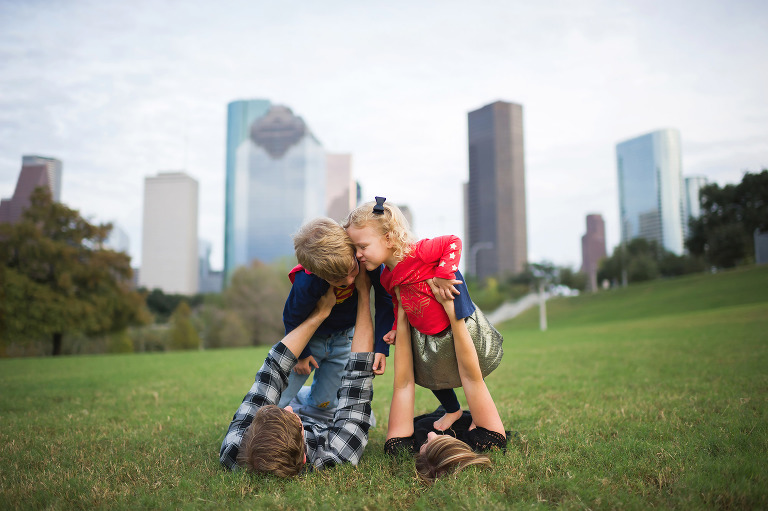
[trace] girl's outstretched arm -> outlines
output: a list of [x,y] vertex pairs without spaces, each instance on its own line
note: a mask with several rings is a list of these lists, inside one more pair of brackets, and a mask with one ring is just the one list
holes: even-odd
[[[456,318],[453,300],[442,298],[435,293],[436,299],[443,305],[450,320],[454,340],[454,344],[460,377],[469,409],[475,425],[504,435],[505,431],[497,409],[483,378],[476,350],[464,320]],[[426,282],[434,289],[434,284],[431,279]]]
[[[414,432],[413,427],[415,392],[415,381],[413,369],[413,357],[411,343],[410,325],[404,310],[401,305],[398,309],[397,329],[394,358],[394,385],[388,424],[387,439],[399,437],[410,437]],[[395,289],[397,296],[399,303],[399,288]]]

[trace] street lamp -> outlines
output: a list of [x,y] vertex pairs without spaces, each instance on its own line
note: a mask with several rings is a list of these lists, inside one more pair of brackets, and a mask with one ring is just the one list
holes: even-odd
[[472,263],[472,276],[477,278],[477,251],[484,249],[493,249],[495,245],[491,242],[478,242],[471,246],[470,253],[470,259]]
[[538,268],[534,267],[532,269],[533,276],[538,279],[539,312],[540,330],[543,331],[547,330],[546,298],[545,288],[547,273]]

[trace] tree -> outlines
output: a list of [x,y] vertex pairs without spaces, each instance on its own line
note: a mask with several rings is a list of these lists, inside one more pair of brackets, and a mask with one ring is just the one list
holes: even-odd
[[654,241],[650,241],[643,238],[635,238],[624,245],[620,245],[615,248],[611,256],[602,260],[598,273],[598,281],[608,280],[617,283],[621,281],[622,271],[626,270],[629,283],[651,280],[661,277],[672,277],[690,273],[703,271],[705,266],[701,259],[687,255],[677,255],[663,249]]
[[691,254],[705,258],[709,264],[724,268],[731,267],[751,261],[754,251],[753,233],[757,229],[768,230],[768,170],[764,169],[761,173],[745,173],[740,183],[736,185],[729,184],[721,188],[713,183],[702,188],[700,194],[702,213],[698,218],[690,220],[690,236],[686,241],[686,245]]
[[571,289],[575,289],[582,292],[586,290],[587,286],[587,275],[582,272],[575,272],[569,267],[560,267],[559,270],[559,278],[558,276],[559,283]]
[[50,193],[45,188],[38,188],[32,193],[30,205],[16,224],[0,223],[0,252],[2,289],[0,299],[0,339],[2,343],[23,342],[47,337],[53,341],[53,355],[61,354],[63,334],[78,332],[93,335],[119,331],[131,324],[143,323],[148,320],[142,296],[128,287],[132,273],[129,255],[102,248],[102,244],[111,230],[111,224],[93,225],[81,217],[78,212],[52,200]]
[[146,293],[146,304],[148,309],[155,317],[156,323],[166,323],[182,301],[186,301],[191,308],[196,308],[202,304],[204,300],[204,294],[197,294],[188,296],[181,294],[167,294],[158,288],[153,289],[151,292],[147,293],[144,287],[140,291]]
[[249,334],[252,344],[273,344],[284,335],[284,328],[282,320],[282,314],[284,303],[290,289],[290,282],[285,271],[280,267],[266,265],[257,260],[249,267],[240,267],[234,271],[230,285],[224,292],[222,296],[225,308],[234,311],[239,315],[246,330]]
[[200,338],[191,321],[191,310],[186,301],[181,301],[171,316],[170,347],[177,350],[188,349],[199,349],[201,343]]

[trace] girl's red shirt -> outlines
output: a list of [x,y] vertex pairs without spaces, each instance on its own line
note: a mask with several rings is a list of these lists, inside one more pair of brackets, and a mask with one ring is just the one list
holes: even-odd
[[454,279],[459,264],[462,246],[461,239],[453,235],[449,235],[428,239],[422,239],[414,244],[409,254],[390,271],[385,266],[381,275],[381,283],[392,298],[395,314],[395,330],[397,326],[397,313],[398,303],[394,288],[400,286],[401,299],[410,324],[420,332],[429,335],[438,334],[450,326],[450,321],[443,307],[435,298],[426,280],[433,278]]

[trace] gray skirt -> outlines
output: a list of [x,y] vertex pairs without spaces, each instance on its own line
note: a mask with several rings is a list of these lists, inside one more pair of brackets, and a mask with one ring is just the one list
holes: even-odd
[[[424,334],[411,327],[414,375],[416,384],[429,389],[436,390],[462,387],[459,374],[454,345],[453,335],[450,328],[441,334],[435,335]],[[475,312],[464,319],[476,349],[483,377],[487,376],[500,364],[503,354],[503,337],[493,326],[477,306]]]

